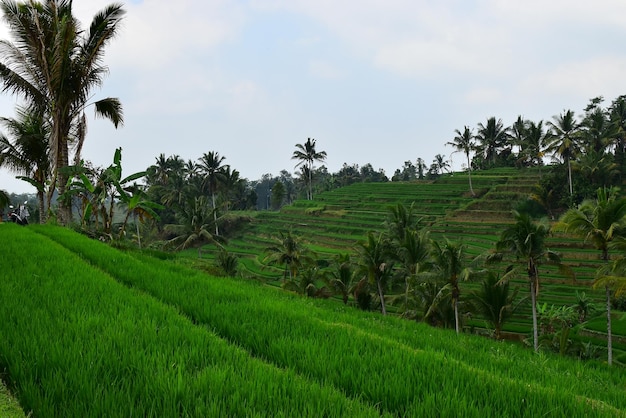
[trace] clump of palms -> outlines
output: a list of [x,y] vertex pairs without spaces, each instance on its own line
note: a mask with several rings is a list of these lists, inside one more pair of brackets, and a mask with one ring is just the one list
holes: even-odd
[[214,209],[211,209],[206,196],[198,196],[189,198],[185,205],[181,205],[176,215],[178,223],[165,225],[165,232],[175,236],[167,241],[167,245],[179,250],[183,250],[197,244],[198,254],[198,258],[202,258],[202,243],[209,243],[214,244],[220,247],[223,239],[211,233],[214,227],[214,219],[213,215]]
[[[121,102],[115,98],[106,98],[92,103],[93,89],[101,85],[107,69],[103,62],[105,48],[116,35],[125,12],[121,4],[112,4],[95,15],[88,30],[83,30],[79,22],[73,14],[72,7],[73,2],[68,0],[48,0],[42,3],[33,1],[23,3],[10,0],[3,0],[0,4],[4,19],[15,42],[0,41],[0,79],[3,85],[2,90],[13,94],[24,100],[27,106],[43,115],[50,125],[49,143],[50,147],[51,186],[48,191],[48,201],[57,187],[60,195],[65,193],[68,175],[64,170],[70,162],[70,148],[74,148],[74,165],[78,165],[86,133],[86,108],[93,103],[97,116],[111,120],[116,128],[123,123],[123,116]],[[68,202],[62,201],[58,212],[62,224],[70,221],[71,214]]]

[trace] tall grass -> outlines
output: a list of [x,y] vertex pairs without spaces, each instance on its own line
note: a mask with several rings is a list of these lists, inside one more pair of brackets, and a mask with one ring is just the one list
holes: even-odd
[[[234,416],[256,417],[271,416],[379,416],[375,409],[353,399],[326,385],[312,382],[290,370],[281,370],[249,356],[248,352],[226,342],[202,326],[196,326],[178,311],[139,291],[125,287],[75,253],[27,229],[4,224],[0,229],[5,255],[0,263],[3,278],[0,283],[0,366],[7,373],[11,386],[25,410],[37,417],[211,417]],[[103,256],[113,265],[123,259],[124,255],[101,246]]]
[[156,260],[138,259],[67,231],[38,226],[37,231],[48,235],[127,285],[143,290],[179,309],[198,323],[204,324],[256,356],[324,384],[331,384],[354,399],[361,399],[379,406],[381,412],[401,416],[422,416],[436,414],[443,416],[620,416],[626,405],[623,376],[595,363],[586,364],[554,357],[532,355],[514,346],[491,342],[478,337],[460,336],[401,320],[365,314],[321,302],[304,301],[270,289],[240,281],[212,278]]

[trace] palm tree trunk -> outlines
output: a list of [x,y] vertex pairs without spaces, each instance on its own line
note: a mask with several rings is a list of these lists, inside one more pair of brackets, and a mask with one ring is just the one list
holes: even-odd
[[381,304],[381,311],[383,315],[386,315],[386,308],[385,304],[384,295],[382,287],[382,284],[380,280],[377,280],[377,286],[380,300]]
[[458,299],[455,298],[454,302],[454,306],[455,324],[455,329],[458,336],[459,333],[459,323],[458,304]]
[[308,175],[309,179],[309,194],[308,199],[311,200],[312,200],[312,162],[309,165],[309,171]]
[[134,221],[136,226],[137,237],[138,241],[138,248],[141,249],[141,242],[140,235],[139,224],[137,221],[137,217],[135,213],[133,216],[134,217]]
[[468,166],[468,175],[470,191],[472,196],[474,197],[475,195],[472,184],[471,173],[471,163],[468,154],[467,158]]
[[538,342],[538,329],[537,320],[536,297],[535,282],[534,278],[531,278],[530,283],[531,302],[533,326],[533,346],[536,353],[539,351]]
[[569,158],[567,159],[568,171],[568,176],[569,186],[570,196],[574,195],[573,194],[572,177],[571,163]]
[[215,225],[215,232],[216,236],[219,236],[219,232],[217,220],[217,214],[215,198],[215,194],[213,191],[211,194],[212,198],[213,214],[214,221]]
[[610,288],[607,284],[605,287],[606,296],[607,316],[607,341],[608,361],[608,365],[612,365],[612,332],[611,309],[611,292]]
[[45,198],[43,189],[39,189],[37,193],[37,196],[39,208],[39,218],[40,224],[44,224],[46,222],[45,203]]

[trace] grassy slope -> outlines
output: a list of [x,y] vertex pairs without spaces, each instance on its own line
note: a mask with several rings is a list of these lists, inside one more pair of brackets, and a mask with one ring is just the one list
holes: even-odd
[[[492,249],[502,230],[512,221],[511,210],[518,203],[526,199],[539,179],[540,173],[535,170],[521,170],[506,168],[476,172],[472,175],[473,185],[478,197],[470,197],[467,175],[457,173],[453,176],[445,176],[435,182],[427,181],[404,183],[361,183],[319,194],[314,201],[297,201],[278,212],[259,212],[250,228],[230,241],[228,249],[241,257],[240,267],[243,275],[273,279],[280,278],[282,269],[265,265],[263,261],[265,247],[275,243],[279,231],[290,230],[321,258],[331,259],[337,253],[350,252],[354,254],[357,242],[364,239],[369,231],[381,231],[390,206],[401,203],[407,206],[413,205],[415,213],[422,218],[422,224],[431,230],[431,236],[436,239],[445,237],[465,243],[472,257]],[[557,306],[576,303],[576,290],[585,292],[599,306],[603,306],[603,292],[591,289],[594,271],[599,264],[597,250],[582,244],[581,239],[561,234],[550,236],[548,246],[562,255],[563,261],[572,267],[576,275],[576,281],[562,277],[553,267],[541,268],[541,290],[538,303]],[[521,307],[514,318],[505,327],[505,331],[528,333],[530,329],[530,307],[526,304]],[[519,287],[521,297],[527,293],[527,283],[523,277],[513,281],[513,285]],[[616,357],[626,361],[626,347],[618,343]],[[471,283],[464,283],[462,291],[467,292],[476,286]],[[481,326],[482,321],[475,321],[472,325]],[[190,256],[197,256],[195,251]]]
[[[274,364],[325,384],[331,384],[349,395],[370,400],[393,414],[414,411],[438,411],[444,416],[529,416],[541,412],[568,411],[575,416],[615,416],[624,405],[622,374],[608,374],[600,364],[586,364],[551,356],[539,357],[513,346],[470,336],[456,336],[452,333],[405,321],[341,308],[327,301],[302,300],[249,282],[210,278],[166,263],[141,257],[137,259],[65,230],[40,229],[92,266],[102,269],[114,278],[173,306],[200,325],[205,325],[233,343]],[[341,355],[325,357],[323,353],[331,353],[335,338],[350,342]],[[369,360],[370,352],[385,359],[380,365]],[[385,379],[404,390],[386,391]],[[250,322],[261,320],[264,330],[250,328]],[[455,388],[453,393],[440,394],[441,387]],[[349,369],[351,374],[341,377],[339,368]],[[498,395],[501,403],[493,401]],[[362,382],[350,389],[355,382]]]

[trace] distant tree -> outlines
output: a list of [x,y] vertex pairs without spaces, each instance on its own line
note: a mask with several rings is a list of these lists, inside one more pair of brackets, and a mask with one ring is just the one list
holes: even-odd
[[[626,198],[619,198],[616,189],[598,188],[596,200],[585,200],[578,208],[568,210],[561,218],[554,229],[576,234],[583,237],[585,241],[590,241],[601,253],[601,258],[607,265],[609,260],[609,245],[615,238],[626,235]],[[605,288],[607,315],[608,364],[612,364],[611,297],[611,283],[607,281]],[[609,276],[604,266],[604,270],[599,276]]]
[[548,123],[553,132],[552,140],[549,145],[548,150],[563,159],[568,171],[568,181],[570,196],[574,195],[573,194],[572,171],[571,162],[577,156],[580,150],[579,139],[578,132],[579,134],[580,126],[576,120],[574,111],[568,110],[558,115],[553,117],[553,121]]
[[474,141],[473,143],[474,136],[471,129],[466,125],[462,134],[458,129],[454,131],[457,134],[454,138],[452,142],[447,142],[446,145],[451,145],[457,150],[454,152],[462,152],[465,154],[467,163],[470,192],[472,196],[476,196],[475,195],[472,185],[471,174],[471,166],[470,153],[474,150],[475,146]]
[[318,152],[316,149],[316,140],[309,137],[304,144],[296,144],[296,151],[292,154],[292,159],[296,159],[300,161],[296,166],[305,166],[307,169],[308,179],[307,177],[308,188],[308,192],[307,196],[308,200],[312,200],[313,197],[312,192],[312,181],[313,165],[315,161],[324,161],[327,155],[325,151]]
[[514,314],[520,303],[514,304],[518,288],[511,292],[509,281],[501,282],[498,276],[494,272],[489,272],[486,277],[481,283],[479,288],[473,291],[470,297],[472,304],[483,317],[490,323],[494,330],[494,339],[501,340],[503,324]]
[[168,245],[172,246],[177,250],[183,250],[199,243],[198,248],[198,258],[201,258],[201,243],[211,243],[220,247],[223,240],[218,235],[213,235],[210,231],[214,226],[214,210],[210,207],[207,196],[190,196],[185,204],[180,207],[176,214],[178,223],[174,224],[169,224],[165,226],[165,231],[175,236],[168,241]]
[[225,181],[225,169],[227,166],[223,165],[224,157],[219,155],[219,153],[211,151],[203,154],[199,160],[198,167],[203,178],[203,186],[209,191],[211,198],[211,205],[214,218],[215,235],[219,237],[219,229],[217,219],[217,212],[216,195],[219,183]]
[[508,129],[504,127],[501,119],[496,120],[496,117],[489,117],[486,126],[479,122],[477,133],[475,138],[478,142],[475,149],[480,153],[484,160],[492,165],[495,165],[499,152],[507,143],[509,136]]
[[358,247],[359,255],[359,272],[369,284],[375,286],[377,291],[381,306],[381,313],[386,316],[385,289],[388,285],[393,273],[393,263],[389,255],[390,247],[389,242],[383,233],[375,234],[371,231],[367,236],[366,241],[360,242]]
[[446,283],[450,292],[453,310],[454,310],[455,328],[457,335],[460,331],[459,307],[460,293],[459,282],[468,280],[472,274],[472,270],[466,265],[465,256],[465,245],[445,239],[442,244],[436,241],[432,241],[431,248],[431,256],[433,263],[433,274],[436,275]]
[[278,181],[272,186],[271,201],[271,205],[272,209],[276,210],[281,207],[284,200],[285,194],[285,188],[282,182]]
[[[534,222],[530,215],[513,211],[515,222],[503,231],[496,245],[496,251],[498,255],[511,254],[519,261],[524,263],[530,288],[533,330],[533,344],[535,352],[539,351],[538,338],[537,309],[537,297],[539,293],[539,266],[544,263],[550,263],[559,266],[563,272],[572,273],[562,264],[558,254],[546,248],[545,241],[550,231],[548,221]],[[504,283],[517,271],[510,267],[500,281]]]
[[283,277],[284,282],[288,280],[291,281],[296,277],[298,272],[305,263],[311,260],[307,250],[302,244],[298,238],[293,235],[291,231],[285,233],[281,231],[275,245],[268,246],[265,251],[267,254],[264,261],[270,265],[276,264],[285,266]]

